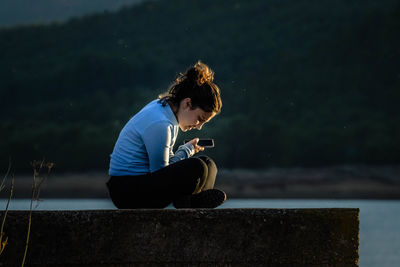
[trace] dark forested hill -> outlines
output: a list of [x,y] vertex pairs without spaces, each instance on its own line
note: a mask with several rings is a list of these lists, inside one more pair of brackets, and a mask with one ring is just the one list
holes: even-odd
[[131,5],[139,3],[145,0],[142,0],[79,0],[0,0],[0,27],[2,28],[33,24],[47,24],[60,22],[64,22],[73,17],[78,17],[90,14],[101,12],[115,11],[126,5]]
[[224,110],[200,132],[195,132],[189,135],[215,137],[217,147],[209,152],[224,167],[255,167],[299,165],[308,166],[355,163],[376,164],[399,163],[400,141],[400,111],[398,104],[400,97],[400,0],[356,0],[352,1],[298,0],[210,1],[160,0],[148,2],[116,12],[77,19],[61,25],[23,27],[0,31],[0,162],[5,170],[10,155],[16,169],[29,169],[29,161],[44,157],[55,162],[60,170],[106,169],[109,154],[123,124],[147,102],[166,89],[178,73],[199,59],[210,65],[216,73],[215,80],[222,90]]

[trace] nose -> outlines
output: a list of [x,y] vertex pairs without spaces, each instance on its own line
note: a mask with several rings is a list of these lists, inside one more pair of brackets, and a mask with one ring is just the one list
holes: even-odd
[[201,129],[204,124],[205,123],[198,123],[196,126],[197,131],[198,130],[202,130]]

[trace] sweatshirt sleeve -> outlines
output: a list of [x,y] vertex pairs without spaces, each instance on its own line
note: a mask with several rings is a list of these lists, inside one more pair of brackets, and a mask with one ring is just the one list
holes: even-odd
[[142,136],[143,140],[149,159],[149,167],[151,173],[166,166],[169,164],[169,159],[170,151],[172,150],[171,145],[173,126],[167,122],[159,122],[151,125],[145,129]]
[[172,154],[169,160],[170,165],[171,164],[190,157],[194,154],[194,148],[192,144],[188,143],[185,144],[180,146],[179,147],[175,153],[176,154]]

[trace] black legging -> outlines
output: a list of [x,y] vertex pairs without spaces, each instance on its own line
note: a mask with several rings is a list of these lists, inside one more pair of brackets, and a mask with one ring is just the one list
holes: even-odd
[[151,208],[164,208],[176,199],[178,199],[183,196],[195,193],[208,189],[213,189],[217,172],[217,166],[212,159],[206,156],[200,156],[182,160],[151,173],[145,175],[133,176],[111,176],[107,184],[110,196],[115,206],[120,209]]

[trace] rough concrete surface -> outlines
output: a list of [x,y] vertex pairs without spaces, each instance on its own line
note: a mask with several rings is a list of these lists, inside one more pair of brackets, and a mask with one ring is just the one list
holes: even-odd
[[[185,209],[181,210],[107,210],[85,211],[33,211],[31,233],[26,266],[357,266],[358,258],[359,209],[228,209],[202,210]],[[0,266],[20,266],[23,257],[28,223],[29,211],[9,211],[4,229],[8,242],[0,258]],[[0,215],[3,219],[4,211]]]

